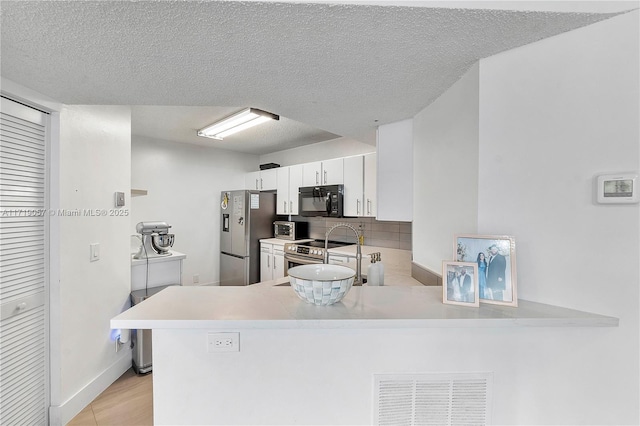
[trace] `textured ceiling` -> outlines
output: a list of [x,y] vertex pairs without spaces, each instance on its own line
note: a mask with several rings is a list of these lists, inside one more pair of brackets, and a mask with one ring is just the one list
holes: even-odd
[[1,1],[1,70],[2,76],[64,103],[208,107],[203,110],[182,108],[134,108],[134,132],[164,139],[177,138],[242,107],[260,108],[283,116],[280,130],[272,128],[251,133],[263,140],[238,144],[226,148],[257,153],[279,150],[301,144],[342,135],[370,142],[374,126],[411,117],[435,99],[479,59],[604,19],[612,15],[598,14],[332,4],[219,1]]

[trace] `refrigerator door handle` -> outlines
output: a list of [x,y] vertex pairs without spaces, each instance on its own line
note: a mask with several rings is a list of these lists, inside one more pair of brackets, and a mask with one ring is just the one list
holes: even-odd
[[221,251],[222,254],[226,255],[240,259],[245,259],[246,257],[247,256],[243,256],[232,254],[227,252]]

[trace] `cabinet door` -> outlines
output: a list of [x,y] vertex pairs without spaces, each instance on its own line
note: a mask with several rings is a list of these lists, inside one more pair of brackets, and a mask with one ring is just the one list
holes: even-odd
[[365,207],[363,203],[363,180],[364,176],[363,165],[363,156],[357,156],[344,158],[344,216],[363,216],[365,211]]
[[343,158],[337,158],[339,159],[327,160],[322,162],[322,184],[327,185],[339,184],[343,184],[344,182]]
[[273,168],[275,169],[271,169],[260,171],[260,190],[264,191],[268,191],[277,190],[277,168]]
[[273,270],[272,279],[276,279],[284,277],[284,251],[280,248],[274,246],[273,255]]
[[282,167],[277,169],[277,184],[276,191],[277,201],[276,214],[281,215],[291,214],[290,211],[290,187],[289,183],[290,179],[290,167]]
[[260,190],[260,172],[250,172],[252,173],[248,173],[245,177],[245,189],[252,190]]
[[261,243],[260,270],[260,281],[268,281],[273,279],[272,266],[272,244]]
[[377,157],[375,153],[364,155],[364,215],[367,216],[375,217],[377,209],[376,205],[377,201]]
[[303,164],[303,186],[314,186],[322,184],[322,162],[314,162],[312,163],[307,163]]
[[303,165],[294,165],[289,167],[289,214],[294,215],[299,215],[299,189],[303,184]]

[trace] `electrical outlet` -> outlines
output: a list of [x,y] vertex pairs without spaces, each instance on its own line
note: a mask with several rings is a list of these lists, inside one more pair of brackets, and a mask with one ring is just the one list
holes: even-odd
[[214,352],[240,352],[239,343],[239,333],[235,332],[223,332],[221,333],[208,333],[207,338],[207,352],[211,353]]
[[193,283],[195,284],[199,283],[199,274],[195,274],[194,276],[193,274]]

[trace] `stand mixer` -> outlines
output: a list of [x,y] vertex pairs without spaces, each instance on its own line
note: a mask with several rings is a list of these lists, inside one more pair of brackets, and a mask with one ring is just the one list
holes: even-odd
[[140,234],[142,243],[138,252],[132,257],[135,259],[142,259],[154,257],[168,256],[172,254],[168,249],[173,246],[175,235],[168,233],[171,226],[164,222],[139,222],[136,226],[136,232]]

